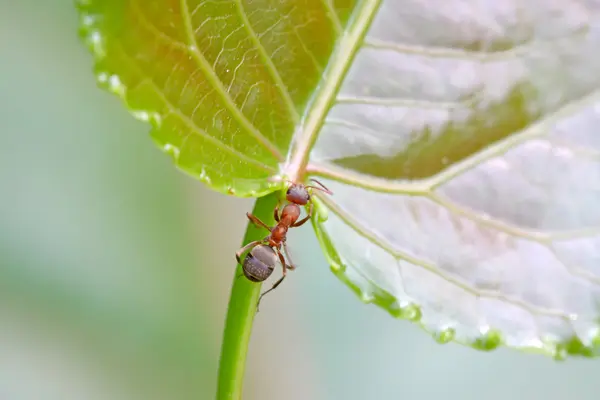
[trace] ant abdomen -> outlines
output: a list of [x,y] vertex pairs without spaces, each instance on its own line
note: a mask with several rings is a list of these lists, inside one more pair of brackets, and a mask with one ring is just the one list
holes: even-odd
[[245,258],[242,266],[244,275],[251,281],[256,282],[261,282],[267,279],[272,273],[275,267],[279,262],[278,256],[271,247],[264,245],[258,245],[251,250]]

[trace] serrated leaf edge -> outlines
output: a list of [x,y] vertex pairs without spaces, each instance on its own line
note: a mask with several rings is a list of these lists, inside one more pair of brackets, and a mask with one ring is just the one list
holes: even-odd
[[[454,342],[482,351],[490,351],[502,347],[512,348],[523,352],[550,356],[559,361],[566,360],[569,355],[574,356],[595,357],[600,355],[600,323],[591,341],[591,345],[587,346],[575,335],[563,341],[556,340],[549,337],[539,337],[541,346],[532,346],[526,344],[522,346],[508,345],[502,332],[487,325],[479,327],[480,336],[470,342],[456,339],[455,328],[451,326],[440,326],[438,330],[429,329],[421,322],[422,312],[420,306],[413,303],[401,305],[393,295],[375,285],[363,276],[370,285],[370,290],[364,290],[346,273],[347,267],[337,254],[329,236],[321,226],[326,220],[326,216],[320,215],[321,210],[327,210],[326,205],[322,204],[315,210],[315,217],[311,221],[326,258],[334,275],[350,288],[364,304],[374,304],[385,310],[394,317],[411,321],[433,337],[438,343],[443,344]],[[355,270],[359,275],[360,271]]]
[[136,119],[142,122],[149,123],[151,127],[150,135],[157,147],[172,158],[176,167],[187,175],[199,180],[215,191],[228,195],[234,195],[238,197],[261,197],[281,189],[285,183],[279,176],[274,175],[273,179],[265,180],[259,185],[259,189],[255,190],[241,191],[230,185],[217,184],[204,170],[211,169],[207,167],[200,173],[190,170],[178,163],[179,149],[173,145],[159,143],[155,138],[154,132],[160,131],[162,120],[160,114],[153,110],[135,108],[129,98],[126,86],[121,81],[119,74],[105,70],[101,67],[102,61],[106,56],[104,44],[106,39],[97,25],[100,17],[91,10],[91,2],[87,0],[76,0],[75,5],[79,12],[79,35],[92,55],[94,62],[94,74],[99,87],[115,95],[121,99],[129,113]]

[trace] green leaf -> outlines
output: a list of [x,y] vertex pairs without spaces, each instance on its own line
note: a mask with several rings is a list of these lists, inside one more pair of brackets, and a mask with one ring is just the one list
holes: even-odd
[[86,38],[96,56],[99,81],[124,98],[135,115],[154,124],[153,137],[162,148],[172,154],[178,166],[218,190],[241,196],[262,195],[282,186],[271,178],[299,180],[318,175],[335,193],[333,197],[319,196],[321,219],[313,221],[334,271],[366,301],[378,303],[394,315],[417,321],[441,342],[456,340],[484,350],[503,344],[562,357],[568,353],[594,355],[600,340],[600,135],[595,127],[600,126],[600,12],[591,5],[569,2],[501,7],[460,0],[444,2],[377,0],[155,2],[115,1],[83,3],[82,23]]

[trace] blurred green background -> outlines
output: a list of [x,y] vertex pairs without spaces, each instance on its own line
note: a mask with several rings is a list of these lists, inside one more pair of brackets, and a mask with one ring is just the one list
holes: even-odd
[[[77,14],[70,0],[37,2],[0,0],[0,273],[0,400],[100,399],[214,399],[220,339],[234,268],[234,253],[240,246],[251,201],[216,194],[178,171],[150,140],[147,126],[134,120],[116,97],[95,88],[91,57],[77,38]],[[245,399],[477,399],[597,399],[600,392],[600,361],[572,359],[560,364],[544,357],[502,349],[486,354],[454,344],[439,345],[412,323],[392,319],[381,309],[363,304],[330,273],[310,226],[290,233],[291,251],[300,268],[263,304],[257,317],[248,359]]]

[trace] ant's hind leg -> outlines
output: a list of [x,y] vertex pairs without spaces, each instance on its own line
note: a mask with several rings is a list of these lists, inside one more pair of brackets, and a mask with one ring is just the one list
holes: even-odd
[[259,310],[259,306],[262,299],[265,295],[274,290],[282,283],[286,276],[286,272],[287,266],[284,258],[280,251],[277,249],[276,251],[279,257],[283,267],[282,272],[282,277],[274,283],[272,287],[260,295],[260,296],[257,303],[257,313]]
[[246,213],[247,217],[254,225],[258,227],[262,227],[270,231],[272,230],[272,228],[265,224],[265,223],[255,216],[249,213]]
[[254,241],[249,243],[236,252],[236,259],[239,264],[243,264],[241,262],[241,255],[247,251],[248,251],[252,249],[263,242],[259,241]]
[[298,227],[302,225],[306,222],[312,217],[313,209],[313,204],[311,201],[309,208],[308,215],[304,218],[302,220],[298,221],[291,226],[293,227]]

